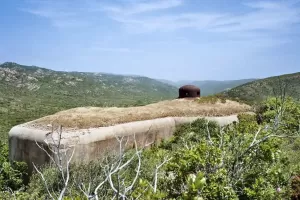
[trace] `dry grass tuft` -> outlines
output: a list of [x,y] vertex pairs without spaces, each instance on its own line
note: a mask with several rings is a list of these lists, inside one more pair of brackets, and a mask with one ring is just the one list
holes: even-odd
[[37,127],[45,127],[46,124],[59,124],[67,128],[74,128],[79,129],[83,128],[100,127],[108,126],[128,122],[146,120],[158,118],[179,116],[182,117],[187,116],[191,117],[196,116],[224,116],[250,111],[251,107],[247,105],[228,100],[224,103],[219,102],[209,103],[203,102],[199,103],[199,99],[194,100],[180,99],[169,100],[143,106],[123,108],[113,107],[108,108],[94,107],[81,107],[59,112],[53,115],[47,116],[34,121],[27,124]]
[[200,103],[205,103],[214,104],[218,102],[221,103],[226,103],[227,100],[226,97],[219,95],[211,95],[209,96],[205,96],[197,99],[197,102]]

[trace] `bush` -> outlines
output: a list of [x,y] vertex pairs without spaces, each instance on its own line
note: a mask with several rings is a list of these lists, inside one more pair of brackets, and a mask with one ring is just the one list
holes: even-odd
[[[286,156],[279,149],[278,141],[275,139],[271,139],[249,148],[257,131],[258,126],[252,116],[243,115],[241,122],[235,125],[232,124],[222,129],[214,123],[209,123],[205,120],[197,120],[189,126],[185,125],[180,128],[169,144],[163,144],[162,148],[166,147],[173,156],[172,160],[167,166],[166,174],[170,174],[160,181],[165,182],[165,188],[168,192],[168,196],[174,198],[188,198],[219,199],[280,199],[282,195],[287,195],[289,187],[289,171],[285,171],[289,165]],[[205,177],[205,181],[197,187],[197,176],[200,181]],[[261,138],[269,132],[265,131],[257,139]],[[278,187],[281,187],[281,193],[277,192]],[[193,181],[191,183],[191,177],[195,177]]]
[[12,191],[17,190],[23,187],[24,185],[24,181],[27,175],[27,167],[26,163],[22,162],[9,162],[8,157],[8,145],[1,142],[0,143],[0,189],[1,191],[5,191],[9,189],[14,190]]
[[[299,131],[300,117],[300,103],[296,101],[289,97],[289,98],[284,99],[284,100],[273,97],[274,98],[270,98],[263,103],[258,111],[262,116],[264,122],[267,123],[277,123],[278,120],[280,120],[280,126],[282,130],[285,130],[291,132],[295,132]],[[280,119],[277,118],[280,117]]]

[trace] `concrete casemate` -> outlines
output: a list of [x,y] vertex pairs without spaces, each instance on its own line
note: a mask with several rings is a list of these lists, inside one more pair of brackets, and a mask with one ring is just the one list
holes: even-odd
[[[73,163],[80,162],[87,162],[101,158],[106,152],[111,152],[119,149],[119,144],[117,137],[125,136],[128,140],[125,147],[130,148],[134,147],[134,136],[139,147],[147,146],[159,142],[163,139],[168,139],[174,132],[177,125],[179,125],[192,122],[198,118],[204,118],[202,117],[168,117],[164,118],[141,121],[137,121],[106,127],[83,129],[64,129],[62,126],[61,145],[60,144],[61,153],[73,146],[75,147],[74,154],[72,160]],[[30,175],[33,169],[33,163],[38,166],[48,163],[50,160],[46,152],[45,152],[37,146],[36,142],[41,145],[45,145],[47,143],[51,145],[57,144],[59,133],[54,131],[52,135],[50,130],[45,129],[35,128],[27,123],[15,126],[9,131],[9,156],[11,161],[23,161],[27,163],[29,168]],[[223,126],[238,120],[237,115],[229,115],[231,116],[215,117],[204,117],[210,121],[216,121],[219,125]],[[52,155],[52,154],[49,150],[49,154]]]

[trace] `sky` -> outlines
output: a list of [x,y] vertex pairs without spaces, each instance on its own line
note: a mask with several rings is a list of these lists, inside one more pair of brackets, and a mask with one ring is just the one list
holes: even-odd
[[0,8],[0,63],[8,61],[26,65],[34,65],[61,71],[104,72],[109,73],[147,76],[153,78],[173,80],[227,80],[249,78],[261,78],[300,71],[300,0],[275,0],[269,1],[245,0],[2,0]]

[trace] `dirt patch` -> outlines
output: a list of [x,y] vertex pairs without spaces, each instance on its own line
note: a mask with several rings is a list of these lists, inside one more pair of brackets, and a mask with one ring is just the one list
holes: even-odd
[[81,107],[59,112],[53,115],[47,116],[31,122],[26,125],[37,127],[44,127],[48,124],[59,124],[67,128],[77,129],[102,127],[114,125],[122,123],[168,117],[177,117],[216,116],[225,116],[250,111],[251,107],[245,104],[227,100],[225,103],[218,102],[213,104],[207,103],[199,103],[195,100],[178,99],[174,100],[163,101],[145,106],[123,108],[115,107],[106,108],[98,107]]

